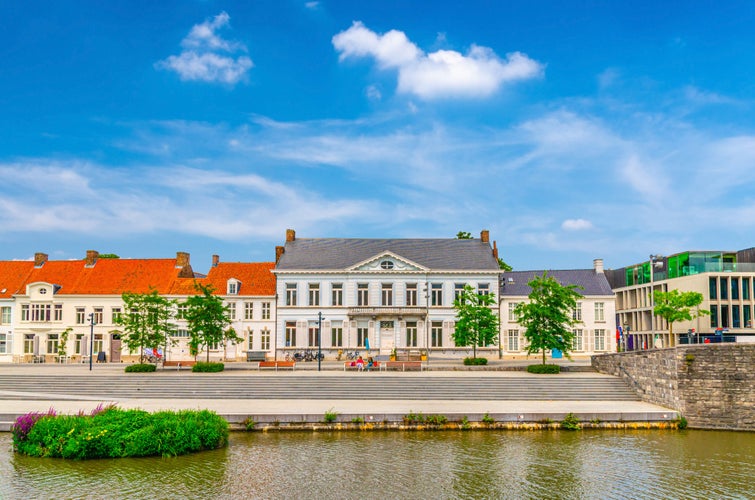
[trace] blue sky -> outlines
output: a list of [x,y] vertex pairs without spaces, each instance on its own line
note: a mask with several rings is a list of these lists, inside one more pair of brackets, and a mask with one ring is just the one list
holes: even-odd
[[213,253],[225,261],[269,261],[290,227],[301,237],[452,237],[459,231],[490,230],[504,260],[517,269],[590,268],[595,257],[616,268],[646,260],[648,255],[696,249],[736,250],[755,246],[755,3],[751,2],[339,1],[328,0],[43,2],[34,0],[0,4],[0,259],[27,259],[40,250],[54,259],[83,258],[87,249],[133,257],[172,257],[176,251],[190,251],[195,270],[206,271]]

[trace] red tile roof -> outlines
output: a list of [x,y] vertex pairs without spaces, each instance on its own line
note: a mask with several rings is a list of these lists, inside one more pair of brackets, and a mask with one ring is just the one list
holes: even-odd
[[194,284],[196,282],[213,287],[216,295],[226,295],[228,279],[237,279],[241,284],[238,292],[238,296],[274,296],[276,292],[275,275],[271,272],[275,266],[275,262],[255,263],[221,263],[211,268],[207,276],[203,278],[176,281],[171,291],[171,295],[192,295],[197,293]]
[[20,290],[23,292],[25,287],[26,278],[35,264],[31,261],[0,261],[0,298],[9,298]]

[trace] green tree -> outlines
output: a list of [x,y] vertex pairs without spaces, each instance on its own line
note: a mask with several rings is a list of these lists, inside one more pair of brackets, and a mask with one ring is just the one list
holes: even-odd
[[123,293],[122,298],[124,305],[124,313],[115,318],[115,323],[122,326],[124,330],[121,337],[131,354],[138,350],[140,363],[144,361],[144,348],[150,348],[154,349],[168,344],[173,328],[171,321],[173,317],[173,307],[175,302],[159,295],[155,289],[148,293]]
[[64,330],[60,335],[58,347],[58,356],[62,357],[67,356],[67,345],[68,339],[73,329],[69,327]]
[[224,354],[224,360],[227,359],[227,355],[226,348],[228,341],[233,345],[237,345],[244,341],[243,337],[238,336],[235,329],[232,327],[228,327],[224,332],[223,338]]
[[197,283],[195,287],[199,294],[190,297],[185,301],[186,309],[184,316],[188,324],[190,339],[189,344],[191,352],[196,356],[202,346],[206,349],[207,361],[209,363],[210,348],[223,342],[226,335],[226,329],[232,321],[228,318],[228,310],[220,297],[213,295],[213,286],[207,286]]
[[495,296],[491,294],[480,294],[467,284],[460,295],[454,302],[454,307],[457,312],[457,322],[453,337],[456,346],[473,346],[473,357],[476,358],[476,346],[485,346],[496,343],[499,331],[499,319],[493,310],[496,303]]
[[528,342],[527,350],[528,355],[541,351],[543,364],[546,364],[546,350],[559,349],[570,359],[569,353],[572,347],[573,335],[572,327],[580,321],[573,319],[572,313],[581,294],[575,290],[583,288],[576,285],[562,285],[553,277],[544,272],[542,276],[538,276],[528,283],[532,290],[529,296],[529,302],[523,302],[518,304],[515,309],[515,313],[521,326],[525,328],[524,335]]
[[459,231],[456,236],[456,239],[473,239],[471,233],[469,232]]
[[685,292],[681,292],[677,289],[672,289],[667,292],[657,291],[653,294],[655,303],[654,314],[663,318],[667,321],[669,329],[669,338],[673,340],[673,324],[682,321],[690,321],[698,317],[711,314],[709,310],[699,309],[699,305],[703,302],[704,298],[701,293],[692,291]]
[[117,254],[111,253],[104,253],[98,255],[98,259],[118,259],[120,258]]

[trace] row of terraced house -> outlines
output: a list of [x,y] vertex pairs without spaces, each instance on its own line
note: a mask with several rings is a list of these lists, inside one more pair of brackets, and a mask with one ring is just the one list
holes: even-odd
[[[123,313],[122,293],[147,293],[154,290],[167,298],[182,301],[196,292],[195,283],[210,285],[227,306],[231,325],[243,341],[237,344],[210,346],[211,359],[246,360],[248,352],[263,353],[270,359],[280,359],[288,353],[320,347],[329,358],[347,350],[386,356],[391,351],[428,353],[432,357],[458,358],[469,355],[470,347],[455,347],[452,336],[457,318],[452,302],[467,284],[482,294],[496,294],[501,323],[498,343],[478,349],[486,357],[523,355],[526,347],[522,329],[518,326],[513,309],[529,295],[528,281],[544,270],[504,272],[499,269],[498,249],[486,229],[475,239],[368,239],[300,238],[289,228],[284,245],[275,248],[275,262],[249,263],[225,263],[213,255],[207,274],[193,271],[188,253],[177,252],[175,259],[135,259],[101,258],[97,251],[89,250],[83,260],[51,261],[45,253],[37,253],[33,261],[0,261],[0,362],[59,362],[59,347],[67,332],[65,361],[85,361],[91,351],[103,362],[130,362],[137,358],[126,350],[116,318]],[[573,350],[576,355],[616,351],[618,347],[644,348],[680,342],[679,336],[662,335],[664,324],[649,325],[649,304],[642,298],[648,280],[627,283],[628,270],[604,271],[602,259],[595,259],[592,269],[547,271],[562,283],[579,285],[582,297],[572,314],[577,321]],[[722,296],[733,296],[733,282],[755,286],[755,273],[745,279],[730,273],[712,277],[727,293],[716,291],[715,305],[717,309],[716,321],[728,325],[742,325],[739,341],[751,339],[751,316],[740,299],[745,292],[736,294],[740,304],[721,304]],[[172,342],[164,354],[168,360],[190,360],[187,325],[176,318]],[[653,286],[667,290],[672,280],[657,276]],[[721,312],[741,314],[742,320],[722,319]],[[755,294],[746,293],[749,302]]]

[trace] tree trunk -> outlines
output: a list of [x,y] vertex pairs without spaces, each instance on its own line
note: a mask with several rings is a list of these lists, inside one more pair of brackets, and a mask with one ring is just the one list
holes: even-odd
[[545,365],[546,363],[546,351],[544,347],[542,350],[542,364]]

